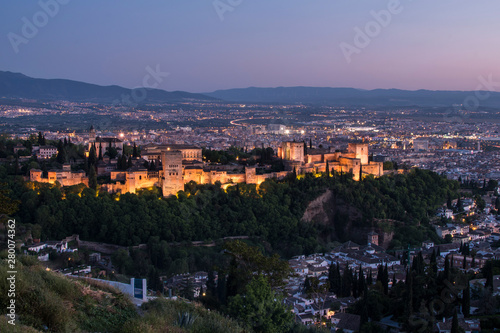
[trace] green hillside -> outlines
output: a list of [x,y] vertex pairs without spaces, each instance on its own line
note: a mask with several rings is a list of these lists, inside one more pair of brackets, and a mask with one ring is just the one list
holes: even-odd
[[[46,271],[34,258],[22,256],[17,264],[16,289],[16,310],[17,318],[15,327],[7,323],[6,311],[9,300],[7,296],[7,260],[2,260],[0,264],[0,302],[2,310],[2,315],[0,321],[0,332],[107,332],[133,333],[142,332],[243,332],[242,328],[234,321],[226,318],[215,312],[210,312],[201,307],[179,301],[156,300],[143,305],[139,310],[133,305],[128,298],[117,290],[104,284],[94,282],[90,283],[72,279],[51,271]],[[192,323],[182,320],[182,317],[194,319]]]

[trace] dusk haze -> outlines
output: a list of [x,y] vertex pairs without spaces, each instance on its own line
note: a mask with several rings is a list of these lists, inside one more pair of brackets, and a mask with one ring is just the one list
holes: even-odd
[[235,333],[495,333],[500,327],[500,0],[439,0],[0,0],[0,321],[0,332]]
[[[382,88],[448,90],[476,90],[478,76],[500,75],[499,59],[500,3],[494,0],[481,1],[481,5],[467,0],[419,1],[402,0],[350,1],[319,0],[315,1],[286,0],[220,1],[195,0],[189,1],[133,1],[107,2],[91,0],[87,1],[61,1],[56,15],[45,20],[36,14],[43,10],[37,1],[6,2],[0,14],[0,30],[1,70],[19,72],[36,78],[63,78],[104,85],[118,84],[130,88],[140,86],[147,66],[159,65],[162,71],[171,73],[158,88],[171,91],[206,92],[232,88],[294,86],[349,87],[365,89]],[[24,18],[33,23],[33,15],[40,26],[35,38],[23,37]],[[341,43],[348,44],[359,50],[350,56],[350,64],[346,59]],[[368,42],[358,36],[360,32],[367,34]],[[20,36],[23,41],[17,39],[9,32]]]

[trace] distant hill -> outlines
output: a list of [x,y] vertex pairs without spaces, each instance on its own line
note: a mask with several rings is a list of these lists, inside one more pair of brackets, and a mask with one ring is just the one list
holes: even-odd
[[[157,102],[179,102],[193,100],[214,100],[215,98],[206,96],[201,94],[196,94],[180,91],[169,92],[158,89],[146,89],[147,93],[143,100],[144,91],[138,91],[133,94],[133,90],[114,85],[110,86],[101,86],[77,81],[61,79],[42,79],[32,78],[19,73],[0,71],[0,98],[17,98],[34,99],[43,101],[60,100],[65,100],[75,102],[84,102],[113,103],[119,101],[119,104],[135,104]],[[121,96],[130,96],[130,102],[129,102]],[[138,96],[138,100],[134,100],[133,96]]]
[[[421,90],[414,91],[393,89],[385,89],[365,90],[350,88],[337,88],[303,87],[293,87],[261,88],[252,87],[239,89],[219,90],[205,94],[212,97],[228,101],[248,103],[297,103],[330,104],[346,106],[444,106],[449,107],[456,104],[458,105],[468,103],[474,106],[476,92],[472,91],[443,91]],[[489,97],[479,102],[481,107],[500,107],[500,93],[491,91]],[[482,92],[483,96],[488,92]]]

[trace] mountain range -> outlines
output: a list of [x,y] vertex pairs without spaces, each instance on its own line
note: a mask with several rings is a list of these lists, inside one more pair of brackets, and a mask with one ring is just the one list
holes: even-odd
[[414,91],[394,89],[382,89],[366,90],[351,88],[304,87],[289,87],[263,88],[251,87],[240,89],[219,90],[206,95],[226,101],[256,103],[285,103],[289,104],[298,103],[325,104],[329,105],[350,106],[437,106],[468,105],[472,108],[483,107],[500,107],[500,93],[496,92],[477,91],[446,91],[418,90]]
[[500,108],[500,93],[483,91],[449,91],[382,89],[366,90],[351,88],[306,87],[291,87],[261,88],[253,87],[237,89],[219,90],[213,92],[202,94],[179,91],[169,92],[158,89],[129,89],[115,85],[109,86],[103,86],[65,79],[42,79],[32,78],[19,73],[0,71],[0,98],[9,99],[15,98],[34,99],[42,101],[64,100],[76,102],[114,103],[118,104],[165,103],[193,101],[212,101],[221,100],[229,102],[246,103],[272,103],[293,104],[297,103],[333,105],[340,106],[376,106],[399,107],[417,106],[426,107],[449,107],[455,105],[463,105],[475,110],[480,107]]
[[196,94],[180,91],[169,92],[158,89],[129,89],[115,85],[109,86],[103,86],[76,81],[63,79],[42,79],[32,78],[19,73],[0,71],[0,98],[15,98],[34,99],[42,101],[64,100],[75,102],[88,102],[105,103],[128,104],[178,102],[183,102],[191,100],[213,100],[215,98],[200,94]]

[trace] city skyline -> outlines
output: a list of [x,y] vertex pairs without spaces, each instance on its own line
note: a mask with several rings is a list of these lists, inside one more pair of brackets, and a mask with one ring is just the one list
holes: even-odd
[[144,86],[144,78],[152,67],[169,74],[154,82],[157,88],[169,91],[209,92],[228,88],[294,86],[350,87],[362,89],[391,88],[414,90],[475,90],[480,83],[478,78],[491,76],[494,83],[500,72],[495,66],[500,49],[494,42],[498,24],[494,14],[500,5],[492,1],[483,2],[481,7],[465,1],[444,1],[439,3],[406,1],[375,1],[367,4],[326,2],[304,4],[298,1],[254,2],[220,0],[167,3],[152,1],[144,3],[122,2],[117,4],[47,0],[9,4],[9,11],[2,11],[0,23],[3,70],[12,71],[39,78],[62,78],[104,85],[118,85],[131,88]]

